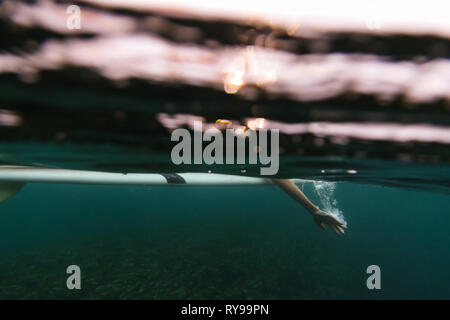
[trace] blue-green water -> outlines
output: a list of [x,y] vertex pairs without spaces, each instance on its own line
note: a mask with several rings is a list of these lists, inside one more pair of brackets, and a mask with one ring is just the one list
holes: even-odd
[[[329,26],[292,32],[265,20],[223,18],[216,20],[201,9],[193,15],[181,4],[173,11],[123,4],[118,9],[116,1],[76,1],[89,28],[69,30],[63,18],[73,1],[12,1],[0,7],[0,165],[18,165],[126,173],[161,173],[206,172],[259,177],[259,165],[175,165],[170,156],[175,142],[171,140],[172,129],[194,129],[193,120],[200,120],[205,127],[226,123],[243,131],[255,127],[280,130],[279,145],[280,166],[275,178],[294,178],[318,181],[321,192],[312,182],[302,186],[306,195],[323,210],[343,213],[349,226],[343,237],[319,229],[306,210],[275,186],[253,187],[125,187],[74,185],[28,184],[15,196],[0,205],[0,299],[223,299],[450,299],[450,114],[448,90],[450,45],[446,30],[409,28],[409,23],[399,34],[380,27],[373,30],[358,16],[361,26],[346,30]],[[72,264],[81,267],[81,290],[68,290],[66,268]],[[366,269],[373,264],[381,268],[381,289],[368,290]],[[424,20],[424,28],[436,22]]]
[[[29,184],[15,197],[3,204],[0,209],[0,298],[161,298],[165,299],[252,298],[264,299],[393,298],[450,298],[450,257],[449,250],[450,202],[447,194],[426,192],[352,183],[338,183],[332,195],[350,226],[342,238],[319,229],[304,209],[275,187],[127,187]],[[82,272],[82,289],[70,291],[66,287],[66,267],[73,264],[79,265]],[[366,286],[366,267],[374,264],[381,267],[381,290],[368,290]],[[313,201],[320,203],[312,186],[308,183],[303,190]]]

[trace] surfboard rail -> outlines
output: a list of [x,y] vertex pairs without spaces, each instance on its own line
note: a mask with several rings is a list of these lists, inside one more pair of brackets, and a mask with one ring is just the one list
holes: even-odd
[[[187,185],[190,186],[247,186],[272,185],[271,179],[264,177],[250,177],[234,175],[207,173],[120,173],[65,169],[18,166],[0,166],[0,182],[42,183],[69,184],[119,185],[166,186],[164,185],[177,186]],[[308,180],[296,179],[292,179],[296,183],[303,183]]]

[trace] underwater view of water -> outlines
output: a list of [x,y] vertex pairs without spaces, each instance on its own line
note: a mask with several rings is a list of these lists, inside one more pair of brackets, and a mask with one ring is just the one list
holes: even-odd
[[[322,208],[321,198],[326,196],[334,207],[344,214],[349,227],[343,237],[318,229],[304,209],[274,186],[242,187],[137,187],[29,184],[15,197],[2,204],[0,219],[0,250],[2,258],[0,265],[0,297],[4,299],[76,298],[95,299],[300,299],[413,299],[450,298],[449,284],[450,202],[446,193],[346,182],[327,182],[327,188],[316,190],[318,182],[304,184],[303,191]],[[66,267],[74,264],[80,266],[82,273],[82,290],[66,290]],[[369,265],[378,265],[381,270],[381,290],[368,290],[366,269]]]
[[[279,1],[253,6],[244,1],[137,1],[0,0],[0,202],[16,183],[4,173],[13,167],[79,170],[125,175],[139,173],[175,178],[175,174],[194,173],[260,178],[261,164],[176,164],[170,154],[176,143],[171,136],[179,128],[195,135],[209,127],[224,126],[243,132],[279,129],[279,171],[263,178],[305,180],[296,184],[310,201],[348,226],[343,235],[319,228],[306,209],[275,185],[196,186],[192,184],[151,186],[29,182],[12,197],[0,203],[0,299],[450,299],[450,27],[445,9],[408,0],[408,9],[386,1],[380,12],[365,22],[366,7],[322,0],[307,4]],[[69,290],[67,267],[75,265],[81,269],[81,290]],[[82,26],[70,29],[67,18],[79,10]],[[377,288],[369,287],[373,266],[378,268]],[[194,122],[205,126],[196,131]]]

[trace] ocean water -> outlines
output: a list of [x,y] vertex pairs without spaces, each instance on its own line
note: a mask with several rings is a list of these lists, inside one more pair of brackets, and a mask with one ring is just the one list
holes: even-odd
[[[319,229],[304,209],[274,186],[246,187],[138,187],[29,184],[15,197],[2,204],[0,219],[0,298],[5,299],[17,298],[96,299],[224,299],[228,298],[251,299],[413,299],[450,298],[449,283],[450,204],[448,194],[359,183],[337,182],[328,196],[345,217],[349,227],[343,237]],[[66,289],[66,267],[73,264],[80,266],[82,273],[82,290]],[[368,265],[379,265],[381,272],[381,290],[369,290],[366,285]],[[312,182],[303,186],[304,193],[321,206],[320,197]]]
[[[305,209],[275,186],[235,187],[65,185],[29,183],[16,195],[0,205],[0,299],[450,299],[450,29],[439,5],[401,7],[389,5],[389,15],[366,17],[366,6],[347,7],[324,1],[318,5],[271,2],[259,7],[256,21],[253,6],[220,1],[201,4],[167,0],[167,7],[147,1],[59,1],[0,0],[0,164],[125,173],[214,173],[259,177],[259,165],[175,165],[170,156],[174,143],[170,137],[174,129],[193,130],[193,121],[200,121],[205,129],[223,120],[235,129],[280,129],[279,170],[273,178],[296,178],[310,181],[299,186],[312,202],[346,222],[347,228],[343,236],[319,229]],[[81,290],[68,290],[66,268],[72,264],[81,268]],[[81,29],[69,29],[67,7],[75,3],[80,6]],[[379,266],[381,289],[368,289],[369,266]]]

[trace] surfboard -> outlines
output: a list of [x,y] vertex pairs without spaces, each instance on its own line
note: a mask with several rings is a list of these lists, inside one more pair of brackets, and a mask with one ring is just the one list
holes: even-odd
[[[8,166],[0,166],[0,182],[44,183],[69,184],[86,184],[109,185],[136,185],[153,186],[176,185],[203,186],[245,186],[272,185],[270,179],[262,177],[251,177],[232,175],[208,173],[119,173],[79,170],[51,168]],[[301,183],[308,182],[308,180],[296,179],[292,179],[296,183]]]
[[[48,168],[25,166],[0,166],[0,202],[5,201],[21,190],[26,183],[80,184],[101,185],[123,185],[146,186],[253,186],[272,185],[271,179],[263,177],[251,177],[232,175],[208,173],[119,173],[52,168]],[[309,180],[297,179],[291,179],[295,183],[304,183]]]

